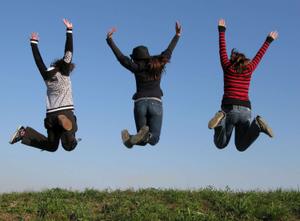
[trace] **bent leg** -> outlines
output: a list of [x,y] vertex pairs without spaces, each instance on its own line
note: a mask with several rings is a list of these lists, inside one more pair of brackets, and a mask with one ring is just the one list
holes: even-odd
[[242,123],[237,124],[236,127],[235,143],[236,147],[239,151],[244,151],[249,148],[252,143],[258,138],[260,131],[260,129],[255,119],[254,119],[250,125],[250,120],[247,121]]
[[149,109],[148,119],[149,133],[148,141],[147,142],[151,145],[155,145],[159,142],[161,131],[163,115],[163,110],[162,103],[158,101],[154,100],[152,101],[148,101],[150,102]]
[[71,151],[74,150],[77,145],[76,133],[78,129],[76,116],[74,115],[72,111],[69,111],[66,113],[65,114],[71,122],[72,124],[72,129],[68,131],[69,130],[63,129],[63,131],[61,136],[61,140],[63,148],[67,151]]
[[[137,134],[143,126],[147,125],[147,108],[148,110],[147,100],[141,100],[137,102],[135,102],[134,107],[134,116],[136,127],[136,128]],[[145,146],[148,143],[146,142],[141,142],[135,145]]]
[[220,149],[221,149],[225,148],[228,144],[230,140],[234,126],[231,121],[230,116],[229,114],[226,114],[224,118],[223,118],[218,126],[214,128],[215,133],[214,134],[214,142],[216,147]]
[[60,136],[60,133],[58,133],[53,130],[48,129],[47,131],[48,133],[48,138],[38,132],[32,128],[28,127],[25,130],[25,134],[22,140],[22,144],[24,144],[33,147],[51,152],[55,152],[58,148]]

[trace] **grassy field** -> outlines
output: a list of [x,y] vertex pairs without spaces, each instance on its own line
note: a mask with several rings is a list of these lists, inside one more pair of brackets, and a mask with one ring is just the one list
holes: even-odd
[[124,221],[203,221],[241,221],[245,220],[250,221],[262,220],[267,221],[300,221],[300,191],[285,191],[281,190],[266,192],[260,191],[238,192],[229,189],[224,191],[217,190],[213,188],[206,188],[204,189],[189,191],[148,189],[133,191],[135,190],[115,191],[100,191],[89,189],[82,192],[64,190],[62,189],[52,189],[39,192],[10,193],[0,195],[0,220],[53,220],[58,221],[68,220],[75,221],[79,220]]

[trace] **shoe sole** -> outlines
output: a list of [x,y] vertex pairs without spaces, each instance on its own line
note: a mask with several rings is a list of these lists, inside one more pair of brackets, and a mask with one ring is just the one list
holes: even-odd
[[132,136],[131,141],[132,144],[136,144],[142,141],[145,137],[149,131],[149,127],[147,126],[143,126],[145,127],[142,127],[138,133],[136,135]]
[[126,130],[122,130],[121,135],[122,141],[124,145],[128,148],[132,148],[133,145],[129,144],[130,140],[130,135],[128,131],[129,130],[124,129]]
[[258,116],[257,121],[261,129],[264,130],[269,137],[273,138],[274,136],[272,129],[268,126],[266,122],[259,117]]
[[209,121],[208,126],[209,129],[214,129],[224,117],[225,116],[222,112],[222,114],[218,113]]
[[19,131],[22,127],[23,126],[19,126],[12,136],[11,137],[10,141],[9,142],[10,144],[14,144],[13,141],[17,135]]
[[126,130],[122,130],[121,135],[123,143],[127,142],[130,138],[129,132]]
[[72,129],[72,123],[70,119],[69,119],[64,115],[58,115],[58,120],[60,125],[67,131],[71,131]]

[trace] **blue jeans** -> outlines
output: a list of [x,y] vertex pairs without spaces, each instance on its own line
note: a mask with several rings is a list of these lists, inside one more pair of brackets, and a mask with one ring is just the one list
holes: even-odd
[[249,108],[242,106],[238,106],[234,105],[232,109],[223,109],[225,116],[220,123],[215,129],[214,142],[217,147],[221,149],[225,148],[228,144],[230,140],[233,129],[235,128],[235,142],[236,148],[240,151],[245,151],[258,137],[260,132],[260,128],[258,124],[255,119],[251,123],[251,111]]
[[144,141],[136,145],[140,145],[143,146],[149,143],[150,145],[154,145],[158,143],[159,142],[162,124],[163,111],[162,102],[149,98],[144,98],[140,100],[135,102],[134,107],[134,116],[136,125],[137,133],[143,126],[147,125],[149,128],[149,136],[147,141]]

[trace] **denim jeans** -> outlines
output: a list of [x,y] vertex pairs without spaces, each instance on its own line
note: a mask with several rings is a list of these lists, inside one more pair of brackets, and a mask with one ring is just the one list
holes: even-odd
[[240,151],[245,151],[258,137],[260,132],[260,128],[258,124],[255,119],[251,123],[251,111],[249,108],[242,106],[238,106],[234,105],[232,109],[223,109],[225,116],[219,124],[215,129],[214,140],[215,145],[220,149],[225,148],[228,144],[230,140],[234,127],[235,129],[235,142],[236,148]]
[[134,107],[134,114],[137,132],[144,126],[147,125],[149,128],[149,136],[147,141],[144,141],[136,145],[140,145],[143,146],[147,144],[148,142],[150,145],[154,145],[159,142],[162,124],[163,111],[162,102],[159,101],[154,99],[148,98],[144,98],[135,102]]

